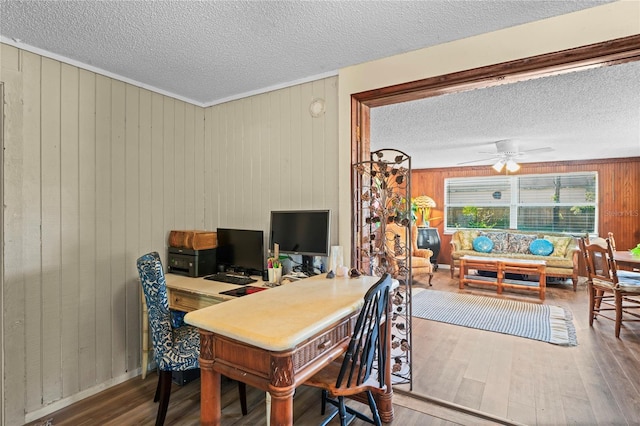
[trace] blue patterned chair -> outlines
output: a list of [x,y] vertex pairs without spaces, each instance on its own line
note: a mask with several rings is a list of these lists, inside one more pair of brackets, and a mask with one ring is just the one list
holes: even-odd
[[[169,309],[166,285],[162,264],[158,252],[151,252],[140,257],[137,261],[137,266],[146,301],[155,360],[159,373],[159,378],[153,402],[160,402],[156,419],[156,426],[162,426],[164,422],[170,397],[172,375],[172,371],[182,371],[199,368],[200,339],[197,328],[187,325],[183,325],[176,328],[172,322],[172,317]],[[247,412],[246,399],[246,384],[239,382],[239,389],[242,413],[245,416]]]

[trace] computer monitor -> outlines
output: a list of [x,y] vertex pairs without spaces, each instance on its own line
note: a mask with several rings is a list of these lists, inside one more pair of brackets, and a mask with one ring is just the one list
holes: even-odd
[[217,242],[216,259],[218,266],[224,268],[225,271],[230,270],[244,273],[247,275],[262,275],[264,268],[265,259],[264,248],[264,232],[261,230],[251,230],[239,229],[217,228]]
[[279,244],[279,252],[288,254],[302,255],[302,271],[314,275],[313,256],[328,256],[330,248],[330,210],[293,210],[291,211],[271,211],[269,247],[273,249],[275,243]]

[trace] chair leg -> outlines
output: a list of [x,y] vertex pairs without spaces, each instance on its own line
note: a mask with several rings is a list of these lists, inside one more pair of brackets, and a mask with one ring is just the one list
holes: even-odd
[[165,419],[166,415],[171,392],[171,387],[172,371],[159,371],[159,385],[160,395],[158,409],[155,426],[163,426]]
[[160,397],[160,386],[161,388],[160,370],[157,370],[158,376],[158,380],[154,397],[153,401],[154,403],[159,401]]
[[328,391],[326,390],[322,390],[322,393],[321,398],[322,396],[321,405],[321,415],[324,415],[326,411],[326,404],[328,396]]
[[341,425],[342,426],[347,426],[346,406],[345,403],[343,395],[338,397],[339,406],[338,408]]
[[243,416],[246,416],[248,411],[247,410],[246,386],[244,382],[239,381],[238,384],[239,396],[241,407],[241,411]]
[[615,291],[615,310],[616,314],[615,327],[615,338],[619,338],[622,320],[622,299],[623,299],[621,294],[619,291]]
[[375,400],[371,391],[366,391],[367,395],[370,409],[372,413],[372,417],[376,426],[381,426],[381,421]]
[[592,327],[595,313],[594,314],[595,301],[596,293],[595,295],[595,290],[592,285],[588,285],[589,301],[589,323],[590,327]]

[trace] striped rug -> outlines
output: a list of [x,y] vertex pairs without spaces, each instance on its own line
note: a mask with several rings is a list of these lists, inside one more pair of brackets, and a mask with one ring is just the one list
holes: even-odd
[[429,290],[424,290],[413,294],[412,303],[412,316],[425,319],[473,328],[518,336],[564,346],[577,346],[576,335],[571,313],[563,308],[558,306],[546,305],[489,297]]

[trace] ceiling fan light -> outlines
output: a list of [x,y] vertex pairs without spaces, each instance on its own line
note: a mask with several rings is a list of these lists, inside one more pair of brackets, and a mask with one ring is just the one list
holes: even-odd
[[513,160],[508,160],[506,164],[506,167],[509,172],[515,172],[519,170],[520,169],[520,165]]
[[505,161],[502,159],[498,160],[492,167],[496,172],[500,173],[503,168],[505,164]]

